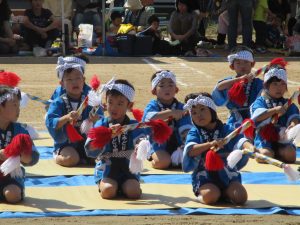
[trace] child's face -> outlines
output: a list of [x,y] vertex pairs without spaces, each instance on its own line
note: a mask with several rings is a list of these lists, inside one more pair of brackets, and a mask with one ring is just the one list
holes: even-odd
[[153,21],[151,25],[152,29],[156,31],[156,29],[157,31],[159,27],[159,23],[157,21]]
[[287,87],[286,83],[282,80],[278,81],[275,81],[271,83],[270,83],[268,91],[269,91],[269,95],[273,98],[279,98],[283,97],[284,93],[287,91]]
[[126,114],[127,110],[131,109],[131,108],[133,104],[129,102],[127,98],[125,96],[121,95],[108,95],[107,98],[107,110],[112,120],[120,121],[123,120]]
[[153,89],[153,94],[157,96],[158,99],[164,101],[168,102],[169,101],[173,101],[174,98],[176,93],[178,92],[178,89],[176,85],[172,80],[173,79],[165,78],[161,80],[156,87],[154,91]]
[[178,4],[178,9],[180,13],[184,13],[187,12],[187,5],[184,4],[180,2]]
[[66,89],[66,93],[71,97],[76,98],[80,98],[81,94],[83,90],[84,82],[85,80],[81,72],[75,69],[74,69],[69,73],[65,73],[61,82],[61,85]]
[[211,123],[212,117],[211,113],[208,107],[203,105],[198,104],[198,105],[192,107],[191,114],[192,120],[196,125],[201,127],[205,127]]
[[243,75],[248,74],[252,71],[251,70],[255,63],[250,62],[250,61],[238,59],[235,59],[233,63],[230,67],[235,71],[238,76],[242,76]]
[[116,26],[120,26],[120,25],[122,22],[122,18],[120,17],[121,18],[116,18],[111,22]]
[[43,4],[43,0],[32,0],[32,8],[37,9],[41,9]]
[[5,105],[0,105],[0,116],[4,119],[9,122],[16,122],[19,116],[20,110],[20,101],[16,95],[14,95],[14,97],[12,100],[6,101]]

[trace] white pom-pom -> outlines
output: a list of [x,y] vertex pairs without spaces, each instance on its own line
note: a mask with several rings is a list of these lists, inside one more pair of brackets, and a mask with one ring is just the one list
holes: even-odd
[[93,106],[91,107],[96,107],[100,105],[101,105],[101,95],[99,95],[96,91],[92,90],[90,92],[89,90],[88,97],[88,105]]
[[9,174],[11,174],[12,177],[22,177],[23,175],[20,165],[20,156],[15,156],[17,157],[10,157],[3,162],[0,168],[1,171],[4,175],[5,176]]
[[227,164],[229,167],[233,169],[241,159],[243,154],[244,153],[240,150],[236,150],[232,151],[228,156],[227,159]]
[[34,127],[27,124],[24,125],[26,125],[26,129],[28,132],[32,140],[35,140],[39,138],[39,134],[38,132]]
[[29,98],[26,93],[22,92],[21,91],[21,96],[20,107],[23,108],[27,106],[30,99]]
[[93,127],[93,122],[88,119],[85,119],[82,123],[80,127],[81,132],[85,134],[88,134],[89,130]]
[[142,172],[143,168],[143,161],[138,159],[137,158],[137,153],[135,150],[131,155],[130,159],[129,168],[130,172],[134,174],[138,174],[138,173]]
[[174,151],[171,156],[171,161],[173,166],[178,166],[182,164],[183,156],[183,151],[182,147],[178,147],[177,150]]
[[290,165],[285,164],[284,167],[284,172],[290,181],[296,181],[300,179],[300,174],[299,172],[294,170]]
[[137,154],[136,158],[143,161],[144,160],[146,160],[148,156],[148,152],[149,154],[151,147],[151,145],[149,141],[150,140],[144,139],[143,140],[142,139],[138,145],[137,150]]
[[300,142],[300,124],[298,124],[293,127],[289,129],[288,128],[286,132],[287,134],[287,139],[291,141],[297,146]]

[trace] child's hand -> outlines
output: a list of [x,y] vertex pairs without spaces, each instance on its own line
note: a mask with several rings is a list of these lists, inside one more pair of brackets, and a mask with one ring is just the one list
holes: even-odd
[[241,79],[247,79],[249,83],[251,81],[255,78],[255,74],[251,73],[247,74],[246,74],[242,76],[241,75]]
[[212,147],[214,147],[218,149],[219,149],[223,148],[225,143],[223,139],[218,139],[220,140],[215,140],[211,142],[210,142]]
[[184,116],[184,111],[183,110],[179,110],[175,109],[176,110],[172,110],[172,116],[175,120],[179,120],[180,119]]
[[97,114],[90,113],[89,116],[89,120],[93,122],[94,123],[95,123],[99,120],[100,116]]
[[286,112],[286,110],[284,106],[278,106],[274,107],[276,113],[280,116],[284,115]]
[[79,117],[79,113],[76,111],[71,111],[68,115],[69,122],[76,121],[77,121]]

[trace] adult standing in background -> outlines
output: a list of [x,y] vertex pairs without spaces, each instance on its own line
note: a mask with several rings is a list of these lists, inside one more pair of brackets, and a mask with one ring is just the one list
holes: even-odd
[[237,44],[236,40],[237,38],[238,18],[240,12],[241,17],[242,27],[243,45],[250,47],[251,47],[252,37],[252,17],[254,5],[254,0],[227,0],[227,9],[229,18],[228,37],[229,50],[233,49]]
[[11,11],[6,0],[0,0],[0,54],[4,54],[15,53],[17,52],[17,44],[16,39],[13,34],[9,21],[10,19]]

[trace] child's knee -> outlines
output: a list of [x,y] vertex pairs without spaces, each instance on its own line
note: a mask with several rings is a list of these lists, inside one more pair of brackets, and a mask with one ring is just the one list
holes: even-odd
[[80,159],[79,155],[75,149],[70,147],[65,147],[67,148],[62,149],[59,155],[57,155],[56,159],[56,163],[62,166],[69,167],[75,166],[79,163]]
[[170,166],[171,162],[171,158],[169,154],[165,151],[159,151],[157,152],[152,154],[152,164],[153,168],[158,169],[166,169]]
[[286,147],[282,149],[279,149],[278,155],[279,153],[279,159],[286,163],[294,163],[296,160],[296,152],[294,148],[295,147],[289,146]]
[[116,197],[117,193],[117,187],[110,185],[105,185],[101,190],[101,197],[104,199],[112,199],[112,198]]
[[237,205],[242,205],[247,201],[248,197],[246,189],[241,184],[237,182],[232,182],[234,183],[231,183],[226,192],[227,194],[227,195],[231,201],[233,203]]
[[221,194],[220,190],[214,185],[211,185],[209,184],[205,187],[201,187],[199,191],[202,198],[201,200],[203,204],[211,205],[215,204],[220,198]]
[[142,193],[139,182],[136,180],[128,180],[123,184],[122,188],[124,193],[127,197],[127,198],[132,199],[138,199],[140,198]]
[[3,190],[3,194],[5,198],[5,199],[8,203],[12,203],[12,204],[20,202],[22,199],[22,191],[20,187],[14,184],[13,184],[6,186]]

